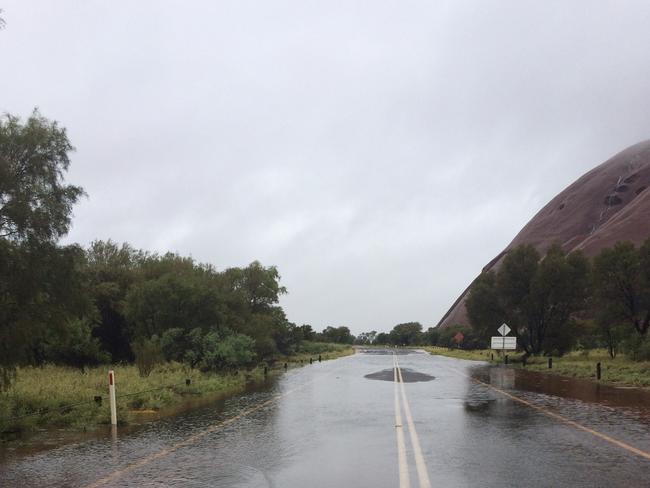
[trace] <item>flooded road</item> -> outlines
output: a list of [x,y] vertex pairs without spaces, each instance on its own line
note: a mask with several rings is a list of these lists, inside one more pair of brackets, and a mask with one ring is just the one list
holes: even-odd
[[[341,359],[294,370],[246,394],[136,428],[96,436],[39,453],[1,452],[0,457],[0,487],[121,487],[125,486],[250,487],[369,487],[440,486],[459,487],[650,486],[650,395],[643,391],[619,389],[523,371],[413,352],[399,355],[361,353]],[[394,383],[396,359],[403,382]]]

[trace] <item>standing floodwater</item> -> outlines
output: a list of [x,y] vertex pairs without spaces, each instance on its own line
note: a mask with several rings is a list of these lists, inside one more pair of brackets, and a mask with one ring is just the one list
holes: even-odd
[[[243,395],[118,433],[115,439],[108,433],[46,451],[14,453],[5,445],[0,460],[0,486],[112,486],[329,487],[399,487],[397,428],[404,429],[406,467],[413,487],[418,485],[412,434],[416,431],[424,465],[432,486],[493,486],[498,487],[545,486],[646,486],[650,460],[604,439],[602,435],[643,452],[650,452],[650,411],[647,393],[634,390],[618,389],[473,362],[433,356],[415,352],[398,356],[399,372],[426,380],[402,383],[412,422],[409,427],[402,403],[403,427],[395,424],[394,384],[383,372],[394,373],[392,354],[361,354],[288,372],[284,377]],[[579,429],[561,419],[569,419],[588,430]],[[379,381],[366,377],[381,372]]]

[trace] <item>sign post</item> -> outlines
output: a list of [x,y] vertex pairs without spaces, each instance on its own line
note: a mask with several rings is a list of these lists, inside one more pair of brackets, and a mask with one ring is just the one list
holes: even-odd
[[504,323],[496,330],[502,335],[498,336],[491,336],[491,349],[499,350],[503,351],[508,350],[515,350],[517,346],[516,341],[516,337],[508,337],[507,335],[511,330],[509,326]]

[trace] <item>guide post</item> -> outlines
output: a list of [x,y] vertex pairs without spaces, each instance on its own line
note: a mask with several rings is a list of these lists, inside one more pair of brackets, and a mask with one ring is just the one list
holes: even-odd
[[109,398],[110,402],[111,422],[112,425],[117,425],[116,401],[115,388],[115,380],[114,371],[110,370],[108,374],[109,386]]

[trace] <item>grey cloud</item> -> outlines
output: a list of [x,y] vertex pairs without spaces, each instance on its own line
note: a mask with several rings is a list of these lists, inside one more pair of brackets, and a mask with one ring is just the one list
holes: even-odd
[[25,115],[34,107],[65,124],[77,149],[68,179],[84,186],[91,197],[77,206],[73,231],[66,240],[86,243],[95,238],[110,238],[157,251],[177,251],[222,267],[245,264],[255,259],[278,266],[290,294],[282,300],[291,321],[321,326],[346,323],[356,332],[369,329],[386,330],[399,321],[415,320],[434,325],[461,290],[544,203],[584,172],[630,144],[649,137],[650,7],[644,2],[455,2],[317,2],[313,1],[235,2],[29,2],[4,1],[7,28],[0,32],[0,110]]

